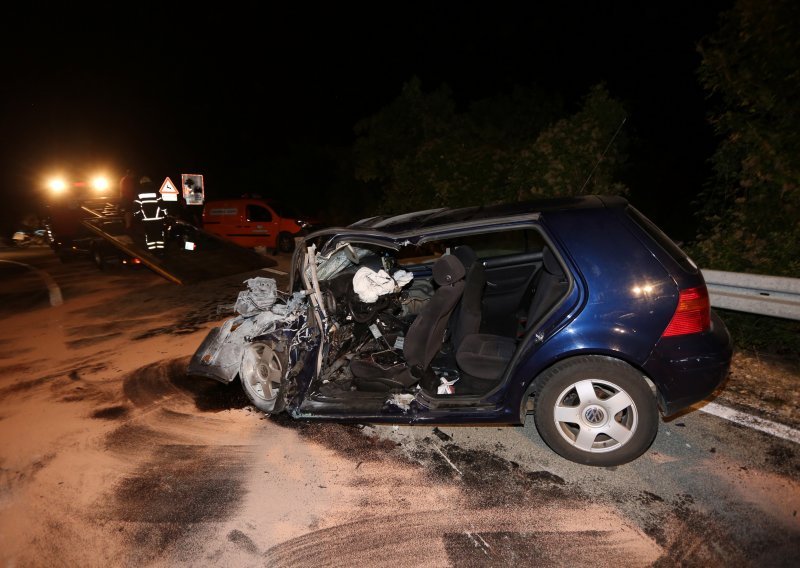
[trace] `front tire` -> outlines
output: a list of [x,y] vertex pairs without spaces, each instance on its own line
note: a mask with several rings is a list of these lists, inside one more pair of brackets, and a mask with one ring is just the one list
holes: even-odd
[[282,390],[288,355],[287,350],[280,351],[276,350],[275,342],[257,342],[249,345],[245,348],[239,374],[243,389],[246,395],[255,407],[267,414],[280,412],[285,407],[285,401]]
[[534,389],[534,420],[540,435],[547,445],[562,457],[581,464],[597,466],[615,466],[630,462],[642,455],[651,445],[657,433],[659,416],[655,398],[648,384],[637,370],[620,360],[601,356],[583,356],[559,362],[538,379]]

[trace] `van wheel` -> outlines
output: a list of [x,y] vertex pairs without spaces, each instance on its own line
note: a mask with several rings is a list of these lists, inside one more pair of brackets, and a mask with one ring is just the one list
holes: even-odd
[[285,253],[289,253],[293,252],[294,248],[294,239],[291,234],[285,232],[281,232],[278,237],[278,251]]

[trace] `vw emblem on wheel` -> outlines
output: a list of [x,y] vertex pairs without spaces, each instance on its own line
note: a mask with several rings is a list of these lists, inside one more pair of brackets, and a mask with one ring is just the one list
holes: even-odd
[[586,408],[584,412],[584,417],[588,423],[593,424],[599,424],[603,422],[605,418],[605,413],[602,408],[595,406],[591,406]]

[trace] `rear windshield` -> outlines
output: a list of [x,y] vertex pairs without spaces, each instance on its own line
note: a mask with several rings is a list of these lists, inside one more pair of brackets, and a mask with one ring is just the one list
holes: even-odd
[[632,206],[628,206],[626,210],[629,216],[666,252],[685,270],[690,273],[696,273],[698,269],[692,260],[662,231],[651,221],[640,212]]

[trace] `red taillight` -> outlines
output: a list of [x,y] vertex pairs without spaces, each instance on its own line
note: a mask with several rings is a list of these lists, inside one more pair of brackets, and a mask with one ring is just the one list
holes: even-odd
[[669,324],[661,337],[675,336],[702,332],[710,328],[710,303],[708,293],[705,286],[680,290],[678,306]]

